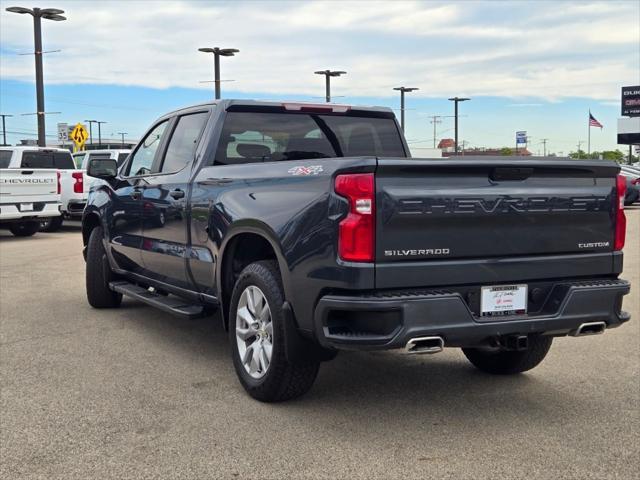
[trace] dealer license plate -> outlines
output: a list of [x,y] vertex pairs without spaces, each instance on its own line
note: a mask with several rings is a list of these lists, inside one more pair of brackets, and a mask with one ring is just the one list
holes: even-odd
[[526,314],[527,310],[527,285],[503,285],[501,286],[487,286],[481,288],[481,316],[486,317],[520,315]]
[[27,211],[33,211],[33,203],[21,203],[20,206],[20,211],[24,212]]

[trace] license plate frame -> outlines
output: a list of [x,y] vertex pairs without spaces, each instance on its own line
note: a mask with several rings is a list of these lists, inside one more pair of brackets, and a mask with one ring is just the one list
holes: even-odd
[[482,286],[480,293],[480,316],[483,318],[500,317],[526,315],[528,308],[528,285],[524,284],[512,284],[510,285],[504,285]]

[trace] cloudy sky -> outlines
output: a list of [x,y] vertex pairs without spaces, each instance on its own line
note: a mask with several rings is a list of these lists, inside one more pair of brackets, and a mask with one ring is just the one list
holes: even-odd
[[[530,150],[537,151],[546,137],[551,151],[567,153],[587,137],[587,115],[589,108],[606,128],[592,130],[592,149],[616,148],[616,131],[621,85],[640,85],[640,4],[639,0],[595,2],[531,1],[368,2],[364,1],[277,2],[131,1],[52,1],[40,6],[65,9],[68,21],[43,23],[44,50],[62,50],[45,56],[46,111],[62,112],[48,117],[48,133],[54,134],[56,121],[72,123],[89,118],[105,119],[104,135],[124,131],[133,137],[140,136],[153,119],[170,109],[212,98],[212,84],[200,82],[212,79],[212,58],[196,50],[203,45],[240,48],[239,56],[223,60],[223,90],[226,97],[311,100],[321,101],[324,90],[323,78],[312,74],[316,69],[345,69],[349,74],[334,81],[333,93],[337,102],[399,106],[394,86],[420,87],[407,98],[407,137],[414,146],[432,146],[433,128],[428,115],[452,115],[452,106],[445,98],[455,95],[471,96],[473,100],[462,105],[461,138],[473,146],[512,146],[515,130],[527,130],[531,138]],[[33,34],[29,17],[3,11],[16,2],[0,1],[0,111],[17,116],[7,120],[10,141],[35,135],[35,118],[19,114],[35,111],[33,56],[21,54],[33,51]],[[452,118],[443,118],[436,137],[452,137]]]

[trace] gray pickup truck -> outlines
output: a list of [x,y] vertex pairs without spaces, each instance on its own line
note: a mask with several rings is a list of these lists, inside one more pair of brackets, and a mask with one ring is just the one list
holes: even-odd
[[332,359],[339,350],[402,349],[409,354],[436,353],[447,347],[461,348],[473,365],[492,374],[515,374],[534,368],[546,356],[554,337],[600,334],[629,320],[629,314],[621,310],[623,296],[629,292],[629,283],[620,279],[626,223],[623,208],[625,183],[615,162],[541,158],[481,157],[412,159],[392,111],[384,108],[227,100],[177,110],[157,119],[121,167],[113,160],[92,160],[88,174],[106,181],[92,190],[82,219],[88,302],[96,308],[118,307],[123,294],[185,318],[208,315],[217,309],[229,335],[232,359],[241,383],[250,395],[262,401],[282,401],[309,391],[322,361]]

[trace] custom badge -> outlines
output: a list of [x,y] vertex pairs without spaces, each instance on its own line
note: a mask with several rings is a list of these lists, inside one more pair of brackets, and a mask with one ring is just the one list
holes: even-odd
[[288,173],[295,176],[302,176],[317,175],[323,172],[323,167],[319,165],[312,166],[296,166],[289,169]]

